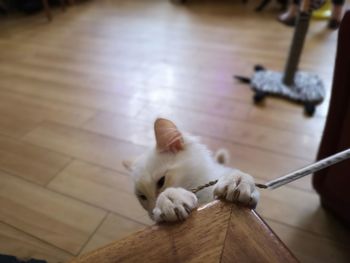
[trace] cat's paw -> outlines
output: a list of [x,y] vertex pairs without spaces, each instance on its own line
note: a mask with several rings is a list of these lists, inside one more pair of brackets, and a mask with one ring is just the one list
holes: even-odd
[[254,183],[254,179],[249,175],[237,170],[231,173],[221,177],[216,184],[214,190],[214,196],[221,198],[224,198],[229,201],[243,204],[253,208],[255,208],[259,199],[259,193]]
[[186,190],[182,188],[168,188],[160,194],[157,199],[155,207],[153,211],[153,219],[157,222],[161,222],[163,221],[168,222],[181,221],[186,219],[194,208],[197,208],[198,202],[196,195],[191,192]]

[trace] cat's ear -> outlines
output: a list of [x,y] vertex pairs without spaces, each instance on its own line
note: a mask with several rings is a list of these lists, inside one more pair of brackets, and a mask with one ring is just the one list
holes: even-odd
[[125,168],[130,172],[134,171],[133,170],[133,162],[129,160],[126,160],[122,161],[122,163],[124,167]]
[[184,149],[184,141],[182,135],[174,123],[169,120],[160,118],[158,118],[155,122],[154,127],[157,146],[157,149],[161,152],[171,152],[176,153]]

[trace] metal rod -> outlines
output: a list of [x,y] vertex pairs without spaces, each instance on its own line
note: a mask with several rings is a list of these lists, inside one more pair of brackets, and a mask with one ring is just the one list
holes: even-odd
[[328,157],[305,167],[293,172],[286,175],[273,180],[265,184],[259,184],[265,188],[274,189],[298,179],[315,172],[347,159],[350,158],[350,149],[348,149]]
[[[317,162],[309,165],[296,171],[290,173],[286,175],[275,179],[264,184],[260,183],[255,183],[256,187],[264,189],[275,189],[281,186],[289,183],[305,176],[323,169],[337,163],[350,158],[350,149],[348,149],[328,157]],[[191,190],[194,194],[201,190],[205,188],[216,184],[218,180],[214,180],[207,183]]]

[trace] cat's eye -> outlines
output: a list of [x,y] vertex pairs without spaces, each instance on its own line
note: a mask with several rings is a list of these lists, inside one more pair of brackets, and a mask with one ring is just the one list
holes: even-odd
[[157,184],[157,188],[159,189],[162,188],[165,182],[165,176],[163,176],[158,180]]
[[138,195],[139,199],[146,201],[147,199],[147,197],[145,195],[141,194]]

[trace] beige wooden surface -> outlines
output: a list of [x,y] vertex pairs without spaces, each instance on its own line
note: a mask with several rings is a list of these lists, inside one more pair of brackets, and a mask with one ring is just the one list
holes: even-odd
[[[253,13],[254,1],[242,6],[240,1],[203,1],[191,0],[189,6],[177,6],[165,0],[98,0],[82,2],[64,12],[53,9],[54,20],[48,24],[41,13],[37,15],[0,18],[0,241],[0,253],[43,258],[51,262],[61,262],[123,237],[152,223],[133,197],[130,181],[121,164],[121,160],[137,155],[153,142],[152,126],[155,117],[162,116],[173,119],[182,128],[199,136],[213,150],[224,146],[231,152],[232,164],[255,176],[258,181],[266,181],[311,162],[314,158],[322,132],[329,98],[319,107],[314,118],[303,117],[301,107],[276,99],[267,99],[262,107],[252,105],[252,93],[248,86],[238,83],[231,78],[233,74],[250,75],[255,64],[259,63],[276,70],[283,69],[293,30],[276,22],[277,10],[272,7],[260,14]],[[264,192],[257,210],[298,258],[303,262],[349,262],[349,232],[320,208],[317,196],[312,190],[309,177],[273,192]],[[321,74],[329,94],[337,36],[336,32],[326,30],[326,21],[312,21],[300,67]]]
[[281,262],[294,263],[299,262],[255,212],[247,208],[237,206],[227,202],[215,201],[201,207],[196,211],[183,223],[162,224],[144,229],[119,241],[113,242],[103,247],[82,255],[72,260],[72,263],[91,263],[98,262],[102,263],[125,262],[141,262],[145,261],[152,262],[206,262],[210,263],[219,262],[242,262],[277,263]]

